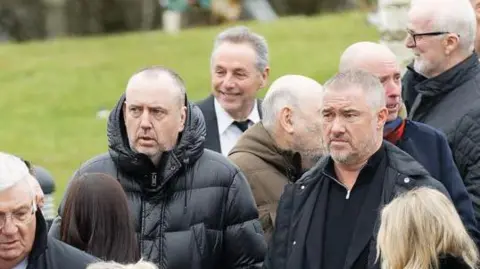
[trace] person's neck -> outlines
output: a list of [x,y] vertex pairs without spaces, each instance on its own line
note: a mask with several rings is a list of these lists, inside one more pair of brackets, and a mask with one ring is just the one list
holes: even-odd
[[367,163],[370,158],[381,146],[381,140],[377,147],[369,154],[367,154],[367,157],[363,158],[356,162],[352,164],[346,164],[334,162],[334,169],[338,180],[347,187],[348,190],[351,190],[355,184],[362,169]]
[[464,53],[458,52],[456,53],[451,55],[447,60],[443,68],[440,68],[434,72],[433,72],[425,77],[429,78],[433,78],[438,76],[446,72],[465,60],[472,55],[471,53],[467,55]]
[[162,153],[158,154],[154,156],[151,156],[150,159],[155,166],[156,167],[158,167],[159,166],[162,155]]
[[254,108],[255,100],[254,100],[250,103],[249,103],[240,109],[239,110],[231,111],[227,111],[227,112],[234,120],[239,121],[244,121],[248,119],[248,117]]
[[353,165],[349,165],[338,163],[334,163],[334,168],[337,178],[341,183],[345,185],[348,190],[351,190],[355,184],[359,174],[361,170],[366,164],[368,161],[368,159],[364,160],[364,161],[357,163]]

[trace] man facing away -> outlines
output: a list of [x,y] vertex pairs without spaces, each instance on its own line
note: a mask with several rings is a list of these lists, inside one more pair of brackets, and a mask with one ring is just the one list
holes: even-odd
[[285,185],[298,179],[304,171],[312,167],[322,155],[322,146],[321,139],[319,139],[321,126],[320,119],[320,98],[322,87],[319,83],[308,77],[297,75],[285,75],[273,82],[262,103],[263,119],[246,131],[229,154],[229,158],[242,170],[250,184],[259,212],[260,220],[267,239],[268,240],[274,227],[277,205]]
[[341,56],[339,68],[341,72],[354,69],[362,70],[378,77],[385,90],[388,113],[387,121],[384,130],[384,138],[412,156],[416,160],[429,172],[432,177],[440,181],[445,187],[449,193],[463,222],[473,237],[478,240],[478,232],[471,200],[456,166],[445,135],[437,129],[424,124],[399,117],[399,111],[402,105],[401,94],[401,71],[396,57],[390,49],[383,45],[370,42],[358,42],[348,47]]
[[198,103],[206,121],[207,131],[205,147],[227,156],[243,132],[261,119],[261,102],[256,97],[258,91],[266,86],[270,70],[269,65],[268,46],[264,37],[252,32],[244,26],[239,26],[227,29],[216,37],[211,57],[210,67],[212,91],[211,95]]
[[428,186],[439,190],[449,196],[441,183],[431,177],[425,169],[409,155],[390,143],[383,140],[383,127],[388,118],[384,89],[377,77],[362,71],[347,71],[336,75],[325,83],[321,100],[322,137],[329,156],[320,161],[296,182],[286,187],[278,206],[276,224],[264,265],[267,269],[290,268],[315,268],[328,269],[379,268],[376,263],[375,238],[378,227],[378,213],[380,208],[392,200],[396,195],[421,186]]
[[[133,215],[141,253],[144,258],[163,268],[173,269],[194,268],[253,268],[261,266],[266,249],[266,245],[258,218],[258,214],[252,194],[244,175],[222,155],[212,151],[204,149],[205,125],[201,112],[187,101],[185,86],[182,79],[173,71],[163,67],[149,67],[134,74],[128,82],[125,93],[120,98],[109,118],[107,130],[109,145],[109,152],[95,157],[83,164],[74,175],[78,176],[93,172],[106,173],[118,179],[127,195]],[[59,218],[51,229],[51,233],[58,236]],[[62,205],[58,211],[61,218],[63,208]]]

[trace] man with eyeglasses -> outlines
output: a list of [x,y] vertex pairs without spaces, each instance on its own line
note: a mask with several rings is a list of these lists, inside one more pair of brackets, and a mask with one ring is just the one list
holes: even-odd
[[476,18],[470,2],[466,0],[417,0],[412,3],[408,16],[408,35],[404,44],[414,53],[414,61],[409,67],[402,81],[403,86],[402,95],[406,105],[409,119],[430,125],[442,131],[446,134],[456,164],[471,198],[473,202],[477,222],[480,221],[480,63],[474,48],[476,29]]
[[84,269],[91,263],[98,261],[96,258],[54,239],[47,236],[47,226],[40,210],[37,206],[34,187],[32,183],[34,180],[25,162],[19,158],[12,155],[0,152],[0,269],[61,269],[65,268],[72,269]]

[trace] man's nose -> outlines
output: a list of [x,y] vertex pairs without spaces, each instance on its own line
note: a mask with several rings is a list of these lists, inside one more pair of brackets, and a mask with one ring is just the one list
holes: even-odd
[[342,119],[339,118],[341,117],[337,117],[333,120],[332,125],[331,132],[335,135],[341,134],[345,132],[345,125]]
[[405,42],[404,43],[407,48],[411,49],[415,47],[415,42],[413,37],[409,34],[408,33],[405,39]]
[[18,228],[13,221],[11,217],[6,217],[5,223],[1,229],[1,233],[5,235],[12,235],[18,232]]
[[150,117],[150,113],[147,111],[149,110],[145,110],[142,114],[140,118],[140,127],[143,129],[148,129],[152,127],[152,125]]
[[223,84],[224,88],[234,88],[235,86],[235,81],[233,75],[229,73],[228,72],[224,79]]
[[395,97],[400,95],[401,94],[401,90],[400,85],[396,82],[392,80],[390,80],[384,84],[385,91],[388,97]]

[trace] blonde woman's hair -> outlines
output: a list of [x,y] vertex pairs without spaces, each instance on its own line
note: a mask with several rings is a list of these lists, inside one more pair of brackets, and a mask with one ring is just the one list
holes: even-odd
[[100,262],[94,263],[89,265],[86,269],[158,269],[158,268],[155,264],[145,261],[141,260],[135,264],[131,264],[125,265],[115,262],[111,261],[112,262]]
[[438,256],[449,254],[462,260],[472,269],[477,268],[479,254],[475,244],[467,232],[454,206],[446,196],[437,190],[423,187],[402,194],[385,206],[381,213],[381,224],[379,230],[377,242],[377,261],[381,256],[381,269],[439,269]]

